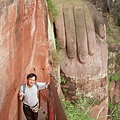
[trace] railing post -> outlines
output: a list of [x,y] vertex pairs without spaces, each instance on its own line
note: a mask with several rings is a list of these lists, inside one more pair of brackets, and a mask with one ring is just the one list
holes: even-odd
[[50,80],[50,84],[48,88],[48,91],[44,91],[43,93],[41,92],[39,92],[39,102],[42,106],[41,101],[42,100],[43,100],[42,102],[44,101],[47,106],[46,107],[48,108],[45,108],[48,116],[48,120],[67,120],[66,116],[63,109],[61,102],[56,89],[54,82],[54,80]]

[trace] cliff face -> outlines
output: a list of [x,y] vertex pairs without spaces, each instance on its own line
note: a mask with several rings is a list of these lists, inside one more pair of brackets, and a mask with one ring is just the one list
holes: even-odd
[[[107,46],[105,41],[106,39],[106,29],[102,17],[91,4],[76,0],[73,3],[73,0],[66,1],[65,7],[60,6],[60,19],[55,20],[55,30],[53,31],[52,25],[48,19],[47,7],[45,1],[46,0],[24,0],[26,1],[18,0],[1,0],[0,3],[0,62],[1,60],[0,67],[1,72],[0,79],[0,120],[15,120],[22,119],[21,116],[20,107],[18,103],[18,97],[17,97],[20,85],[26,82],[26,75],[30,72],[36,73],[38,77],[38,81],[49,81],[49,76],[51,68],[48,62],[50,57],[52,60],[56,54],[48,54],[49,48],[51,53],[56,50],[54,34],[58,37],[62,56],[61,63],[57,63],[53,68],[52,74],[56,79],[59,86],[60,86],[60,69],[64,73],[65,77],[71,78],[69,80],[76,84],[77,89],[73,89],[82,95],[94,98],[99,99],[101,103],[100,105],[96,105],[93,109],[93,116],[107,116],[107,105],[108,101],[107,94]],[[105,120],[108,117],[104,117]]]
[[1,0],[0,3],[0,62],[0,68],[1,72],[0,79],[0,119],[3,120],[18,120],[18,99],[17,97],[20,85],[25,82],[26,82],[26,76],[29,72],[33,72],[37,74],[38,76],[38,81],[48,81],[49,77],[50,67],[48,63],[48,52],[47,31],[47,21],[46,4],[44,0],[24,0],[26,1],[20,0]]

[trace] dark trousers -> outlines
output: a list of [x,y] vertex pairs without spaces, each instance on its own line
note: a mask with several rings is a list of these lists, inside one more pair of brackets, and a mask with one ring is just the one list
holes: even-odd
[[23,104],[23,110],[25,115],[27,119],[28,120],[37,120],[38,118],[38,112],[36,113],[32,111],[28,105]]

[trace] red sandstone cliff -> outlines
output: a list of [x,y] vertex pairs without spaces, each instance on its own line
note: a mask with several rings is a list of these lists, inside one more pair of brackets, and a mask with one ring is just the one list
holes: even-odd
[[48,63],[48,52],[47,31],[47,19],[46,4],[44,0],[28,0],[24,1],[20,0],[15,1],[13,0],[1,0],[0,3],[0,62],[0,68],[1,72],[0,79],[0,119],[3,120],[18,120],[18,101],[17,96],[19,89],[20,85],[25,82],[25,76],[30,72],[35,72],[38,76],[38,81],[48,81],[49,79],[50,67]]

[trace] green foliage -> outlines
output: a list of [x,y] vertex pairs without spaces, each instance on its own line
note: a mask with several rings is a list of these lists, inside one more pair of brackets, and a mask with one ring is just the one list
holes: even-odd
[[120,104],[115,104],[111,102],[109,104],[109,115],[108,115],[111,120],[119,120],[120,118],[119,119],[120,113]]
[[[63,76],[59,76],[61,77],[61,85],[63,85],[67,83],[67,79]],[[64,95],[67,95],[68,89],[63,87],[62,86],[62,91]]]
[[91,106],[93,105],[89,104],[90,99],[86,98],[82,99],[84,98],[80,98],[76,103],[72,104],[71,102],[66,100],[67,101],[62,102],[62,104],[66,114],[68,120],[96,120],[92,118],[91,119],[89,115]]
[[68,89],[66,88],[62,88],[62,91],[64,95],[66,95],[68,91]]
[[58,11],[57,7],[54,2],[53,0],[45,0],[47,1],[48,9],[48,10],[50,17],[51,22],[54,22],[58,15]]
[[111,26],[107,28],[107,43],[116,42],[118,42],[119,44],[120,40],[119,34],[120,32],[120,27],[118,26]]
[[56,50],[53,50],[51,54],[52,54],[51,57],[52,55],[52,60],[51,60],[53,67],[55,67],[60,64],[61,56],[60,58],[61,54],[60,47],[59,46],[57,38],[55,40],[56,46]]
[[61,76],[61,84],[66,84],[67,82],[66,78],[63,76]]
[[57,38],[55,39],[56,49],[59,54],[60,50],[59,43]]
[[113,110],[115,106],[112,102],[110,102],[108,108],[110,109],[108,110]]
[[116,42],[120,42],[120,38],[116,38],[115,40]]
[[51,55],[52,53],[51,57],[52,55],[52,59],[51,62],[53,67],[55,67],[59,65],[60,63],[60,51],[59,53],[54,50],[52,51]]
[[111,74],[113,73],[109,74],[109,81],[114,81],[115,82],[119,80],[120,79],[120,75],[116,73],[117,74]]
[[118,29],[120,32],[120,26],[113,26],[114,29]]
[[116,17],[115,24],[119,26],[120,26],[120,5],[119,5],[117,6],[116,7],[116,13],[115,11]]

